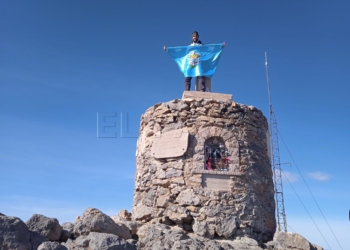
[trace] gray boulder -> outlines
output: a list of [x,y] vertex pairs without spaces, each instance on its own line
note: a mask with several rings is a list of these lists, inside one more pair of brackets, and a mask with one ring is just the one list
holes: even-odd
[[90,239],[89,240],[88,236],[82,235],[77,238],[73,240],[72,239],[68,239],[66,242],[62,242],[61,245],[65,246],[68,250],[84,250],[88,248],[89,247],[89,243]]
[[105,233],[117,235],[125,239],[131,239],[130,229],[123,225],[119,225],[114,222],[111,217],[108,216],[99,210],[95,208],[90,208],[85,210],[83,216],[77,218],[74,224],[74,233],[77,237],[81,235],[87,235],[91,232]]
[[233,243],[229,240],[210,239],[193,234],[189,234],[184,230],[179,227],[171,227],[161,224],[148,224],[140,227],[138,231],[140,249],[149,250],[159,249],[164,250],[176,249],[197,250],[211,250],[215,249],[222,250],[237,249],[244,250],[242,249],[253,250],[262,250],[254,240],[250,241],[247,239],[246,246],[244,243],[239,245],[238,242]]
[[125,210],[121,210],[118,215],[118,217],[124,218],[125,220],[130,221],[132,220],[132,214],[126,210],[124,209]]
[[322,247],[315,244],[312,244],[312,245],[314,248],[314,250],[324,250]]
[[132,240],[127,240],[123,239],[116,235],[112,234],[100,233],[92,232],[88,235],[81,235],[75,240],[68,239],[66,243],[61,244],[69,250],[83,249],[96,250],[137,250],[136,242]]
[[44,242],[48,242],[48,239],[46,237],[39,233],[34,231],[30,231],[30,241],[32,245],[32,249],[38,249],[39,246]]
[[188,234],[182,229],[178,227],[170,227],[165,225],[159,224],[154,225],[144,225],[138,230],[140,249],[149,250],[160,249],[158,250],[177,249],[200,250],[211,250],[215,249],[222,250],[237,249],[227,243],[230,241],[217,240],[213,240],[192,234]]
[[90,233],[88,237],[89,237],[90,240],[89,244],[89,248],[92,250],[117,250],[119,249],[136,250],[136,246],[131,244],[127,241],[121,238],[116,235],[111,234],[99,233]]
[[227,241],[227,243],[236,249],[240,249],[255,250],[262,250],[262,249],[259,245],[257,241],[251,238],[245,237],[241,237],[243,238],[239,238],[232,241]]
[[214,221],[209,222],[207,221],[199,221],[196,219],[195,219],[192,227],[194,232],[199,236],[202,236],[208,238],[214,238],[215,234],[215,226]]
[[130,231],[133,236],[136,235],[137,230],[142,224],[139,222],[133,220],[132,218],[132,214],[126,210],[121,210],[117,216],[111,216],[111,217],[117,224],[121,223],[128,227]]
[[32,246],[29,240],[30,238],[30,233],[27,226],[23,221],[16,217],[0,215],[0,244],[1,250],[11,250],[15,249],[20,250],[31,250]]
[[148,242],[161,237],[164,233],[168,233],[170,231],[170,227],[166,225],[162,224],[146,224],[144,225],[143,225],[138,229],[137,234],[139,238],[140,245],[143,246]]
[[[62,245],[57,242],[45,242],[41,244],[37,249],[38,250],[67,250],[67,248],[66,247]],[[35,247],[34,249],[36,249]]]
[[74,237],[74,224],[69,222],[66,222],[61,225],[62,226],[62,230],[60,238],[61,243],[62,242],[66,242],[69,238],[73,239]]
[[290,249],[293,250],[313,250],[317,249],[308,241],[302,236],[298,234],[294,233],[286,232],[276,232],[274,236],[273,241],[268,242],[266,245],[267,245],[267,249],[280,250]]
[[26,223],[28,227],[31,231],[37,232],[45,236],[48,240],[53,241],[58,241],[60,238],[62,230],[62,228],[59,223],[57,219],[53,218],[49,218],[43,215],[35,214],[26,222]]
[[126,226],[131,234],[132,235],[136,235],[137,230],[138,228],[141,224],[140,222],[132,221],[134,220],[129,220],[124,217],[120,216],[120,214],[112,216],[111,217],[116,224],[120,226]]

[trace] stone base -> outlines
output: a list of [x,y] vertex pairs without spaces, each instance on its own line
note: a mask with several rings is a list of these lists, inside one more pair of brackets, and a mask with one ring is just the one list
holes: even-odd
[[232,94],[225,94],[208,92],[192,91],[184,91],[182,98],[183,99],[210,99],[218,101],[224,101],[222,102],[232,103]]
[[[139,223],[150,225],[157,223],[182,229],[206,240],[218,238],[230,240],[240,237],[248,237],[260,243],[271,241],[276,229],[273,177],[268,152],[268,127],[267,120],[261,111],[256,108],[233,102],[230,94],[185,91],[181,100],[177,99],[164,103],[159,103],[148,109],[141,117],[136,159],[136,172],[132,218]],[[182,138],[183,133],[187,137]],[[151,249],[159,249],[158,246]],[[231,249],[227,247],[222,249]]]

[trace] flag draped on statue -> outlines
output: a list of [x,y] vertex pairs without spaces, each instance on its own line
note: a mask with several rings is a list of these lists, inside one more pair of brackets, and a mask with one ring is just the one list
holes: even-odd
[[206,44],[208,45],[194,46],[186,46],[168,47],[166,50],[169,54],[175,61],[178,65],[180,70],[184,75],[186,77],[207,76],[205,77],[211,78],[215,72],[220,58],[221,53],[223,49],[223,44]]

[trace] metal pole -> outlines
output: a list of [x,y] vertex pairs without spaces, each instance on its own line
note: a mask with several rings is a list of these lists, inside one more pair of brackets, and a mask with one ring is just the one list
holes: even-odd
[[287,226],[285,210],[284,205],[284,200],[282,180],[281,172],[282,172],[281,168],[279,148],[278,137],[278,133],[277,120],[273,108],[271,99],[270,84],[268,70],[267,54],[265,51],[265,62],[267,79],[268,89],[270,116],[269,133],[270,131],[270,147],[271,157],[270,157],[274,175],[274,187],[275,193],[276,211],[277,223],[278,231],[283,231],[287,232]]

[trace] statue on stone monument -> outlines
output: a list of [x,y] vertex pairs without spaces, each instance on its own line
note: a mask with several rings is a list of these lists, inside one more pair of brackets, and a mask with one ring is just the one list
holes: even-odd
[[[199,33],[195,30],[192,34],[192,43],[187,46],[181,46],[168,48],[167,46],[164,46],[164,51],[168,52],[174,59],[177,63],[181,72],[185,75],[184,88],[185,91],[190,91],[191,87],[191,83],[192,77],[196,77],[196,91],[200,91],[204,92],[207,90],[211,91],[211,87],[206,85],[206,80],[209,80],[209,84],[210,86],[210,80],[216,69],[222,50],[226,45],[226,43],[218,44],[211,44],[203,46],[204,45],[199,39]],[[198,48],[199,45],[202,48]]]

